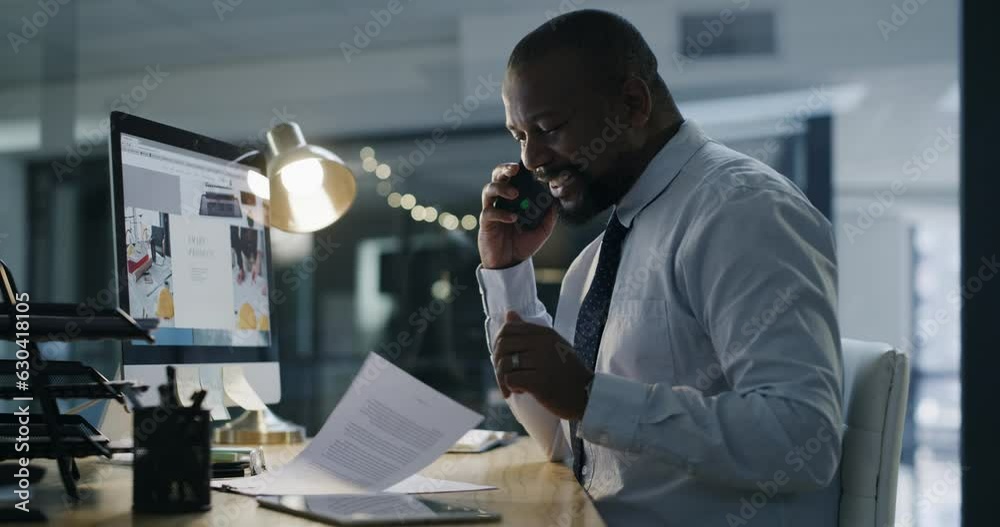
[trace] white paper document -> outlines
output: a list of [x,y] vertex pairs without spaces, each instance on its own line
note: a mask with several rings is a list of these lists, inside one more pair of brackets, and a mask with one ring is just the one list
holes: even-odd
[[286,465],[260,475],[246,478],[212,481],[213,487],[254,495],[306,495],[362,493],[383,491],[404,493],[445,492],[496,488],[423,477],[417,473],[447,451],[464,434],[484,418],[417,380],[377,354],[371,352],[348,390],[316,436],[302,452]]

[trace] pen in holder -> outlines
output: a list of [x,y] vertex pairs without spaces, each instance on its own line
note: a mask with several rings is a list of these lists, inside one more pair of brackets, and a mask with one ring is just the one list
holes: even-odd
[[173,367],[167,366],[168,384],[159,386],[161,402],[159,406],[144,407],[135,409],[133,429],[134,451],[133,510],[137,512],[162,513],[184,513],[209,510],[211,506],[210,482],[211,476],[211,421],[209,411],[200,407],[206,393],[204,389],[194,394],[192,406],[182,406],[177,397],[176,375]]

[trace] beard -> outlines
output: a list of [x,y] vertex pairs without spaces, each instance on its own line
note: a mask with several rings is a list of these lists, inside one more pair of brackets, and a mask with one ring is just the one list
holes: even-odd
[[560,219],[571,225],[578,226],[585,224],[620,200],[627,188],[620,188],[612,175],[599,176],[590,172],[567,168],[556,173],[562,174],[569,173],[573,185],[579,187],[573,203],[569,205],[565,205],[562,200],[557,199],[554,204]]

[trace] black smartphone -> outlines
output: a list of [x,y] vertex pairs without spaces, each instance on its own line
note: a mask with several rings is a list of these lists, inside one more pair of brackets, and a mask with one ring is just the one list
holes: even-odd
[[518,191],[517,199],[511,200],[497,196],[493,204],[496,208],[518,214],[518,219],[515,225],[521,229],[530,231],[535,229],[541,225],[549,210],[553,206],[555,199],[551,194],[547,186],[536,179],[532,173],[519,161],[519,171],[509,181]]

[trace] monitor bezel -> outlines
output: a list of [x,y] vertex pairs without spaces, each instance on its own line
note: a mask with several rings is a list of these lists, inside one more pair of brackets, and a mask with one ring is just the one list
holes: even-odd
[[[110,114],[110,138],[109,142],[111,166],[115,267],[119,307],[128,313],[129,307],[126,254],[119,245],[126,237],[121,146],[121,135],[126,134],[224,160],[234,160],[247,155],[239,164],[266,174],[264,156],[252,148],[239,146],[130,114],[115,111]],[[269,229],[264,227],[265,258],[269,288],[268,297],[270,324],[269,346],[213,346],[197,345],[187,346],[147,344],[137,344],[127,340],[122,343],[123,366],[142,365],[278,362],[277,342],[278,336],[278,322],[273,298],[275,282]]]

